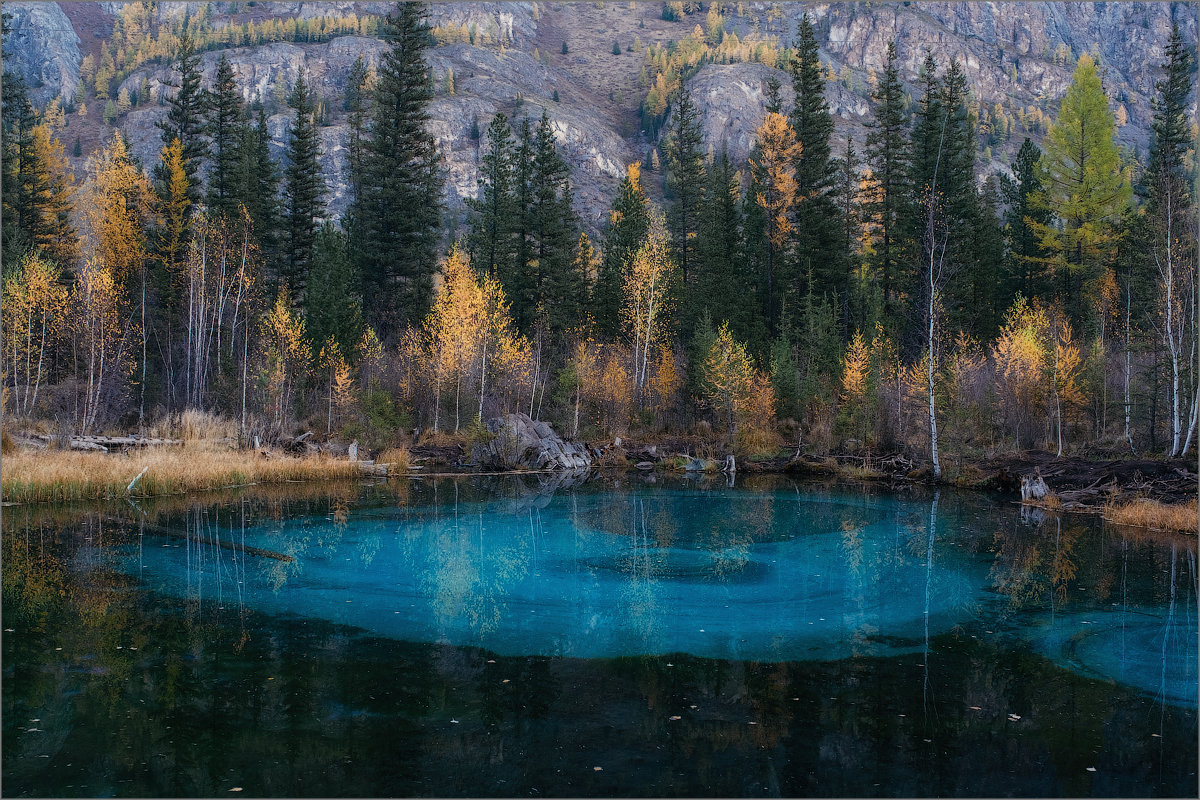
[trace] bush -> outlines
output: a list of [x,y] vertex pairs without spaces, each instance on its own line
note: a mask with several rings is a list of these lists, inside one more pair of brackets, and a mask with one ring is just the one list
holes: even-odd
[[621,55],[622,51],[621,47],[618,41],[614,40],[612,50],[612,55]]
[[569,51],[568,48],[568,44],[566,40],[563,40],[561,48],[561,52],[563,55],[567,55]]

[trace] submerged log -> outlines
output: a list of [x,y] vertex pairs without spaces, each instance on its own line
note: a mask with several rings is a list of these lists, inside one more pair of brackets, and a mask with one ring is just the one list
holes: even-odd
[[104,516],[105,521],[126,526],[138,526],[140,530],[156,535],[170,538],[183,539],[190,541],[219,547],[225,549],[277,560],[284,562],[295,562],[294,557],[278,552],[241,544],[235,542],[219,540],[197,534],[193,535],[150,523],[134,521],[114,517]]

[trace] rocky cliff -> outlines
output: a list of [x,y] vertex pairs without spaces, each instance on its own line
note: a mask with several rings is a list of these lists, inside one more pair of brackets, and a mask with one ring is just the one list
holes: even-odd
[[[1197,5],[1184,3],[951,3],[771,4],[726,4],[726,30],[743,38],[758,33],[788,46],[802,14],[807,12],[817,28],[823,62],[837,78],[826,85],[840,140],[852,134],[860,150],[871,112],[870,87],[882,68],[888,41],[896,40],[903,78],[914,97],[917,72],[928,50],[944,65],[953,57],[963,63],[985,125],[1002,111],[1008,117],[1054,113],[1080,53],[1098,55],[1123,144],[1144,150],[1149,142],[1150,104],[1172,23],[1178,23],[1187,42],[1197,39]],[[570,164],[581,217],[591,231],[598,229],[625,166],[655,145],[639,132],[637,108],[644,92],[638,84],[643,53],[629,51],[634,42],[667,44],[687,36],[705,17],[698,13],[673,22],[662,20],[659,3],[488,3],[433,3],[429,20],[444,30],[477,31],[475,41],[444,42],[428,54],[438,90],[429,123],[444,156],[447,207],[462,215],[464,198],[475,196],[482,138],[473,138],[499,110],[514,118],[548,114]],[[277,154],[286,144],[287,117],[277,100],[303,70],[332,110],[321,130],[331,217],[341,214],[347,202],[344,180],[346,125],[339,103],[351,64],[360,56],[373,65],[385,45],[375,37],[343,36],[322,44],[279,43],[227,50],[246,99],[267,102]],[[118,4],[13,2],[3,6],[15,18],[5,60],[25,76],[39,102],[72,94],[79,81],[79,60],[110,34]],[[691,79],[710,144],[745,159],[763,115],[763,89],[771,68],[759,63],[707,64]],[[385,13],[389,4],[270,2],[255,4],[215,3],[214,27],[256,18]],[[154,123],[165,111],[153,103],[125,114],[117,121],[147,165],[156,161],[160,144]],[[1032,124],[992,144],[980,173],[1003,170],[1026,134],[1038,139],[1044,129]],[[98,110],[60,134],[66,142],[80,136],[85,156],[105,135]],[[172,73],[151,64],[126,77],[129,89],[147,79],[156,98]],[[206,4],[159,3],[158,16],[202,13]],[[219,53],[204,54],[205,79],[211,81]],[[623,47],[620,56],[610,52],[614,40]],[[450,70],[454,78],[452,93],[444,78]]]

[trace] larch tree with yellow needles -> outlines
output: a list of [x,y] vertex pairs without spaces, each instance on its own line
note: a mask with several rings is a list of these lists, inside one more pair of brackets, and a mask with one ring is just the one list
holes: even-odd
[[796,141],[795,134],[784,115],[769,111],[763,123],[756,132],[757,140],[756,152],[750,161],[756,184],[760,189],[754,200],[766,213],[767,275],[767,298],[769,331],[774,335],[777,318],[774,302],[776,259],[783,252],[792,231],[790,213],[796,197],[795,164],[800,155],[800,146]]
[[111,270],[119,285],[128,287],[133,274],[138,274],[140,285],[140,330],[142,342],[139,423],[144,419],[148,331],[146,320],[147,282],[147,232],[154,220],[154,193],[150,179],[133,163],[120,133],[114,133],[110,142],[87,161],[88,177],[83,188],[82,216],[92,249]]

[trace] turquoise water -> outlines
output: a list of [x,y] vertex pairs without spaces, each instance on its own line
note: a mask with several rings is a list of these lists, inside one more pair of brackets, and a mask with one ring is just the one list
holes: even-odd
[[[475,479],[347,489],[334,496],[282,503],[248,495],[213,506],[157,515],[152,526],[138,527],[140,509],[107,510],[71,525],[5,523],[5,685],[5,781],[21,795],[213,795],[236,789],[264,795],[821,795],[1152,796],[1196,793],[1197,581],[1195,537],[1121,535],[1094,518],[1023,516],[1014,504],[973,494],[860,492],[767,477],[734,486],[671,481],[541,486],[533,479]],[[10,561],[44,564],[48,531],[68,602],[10,590]]]

